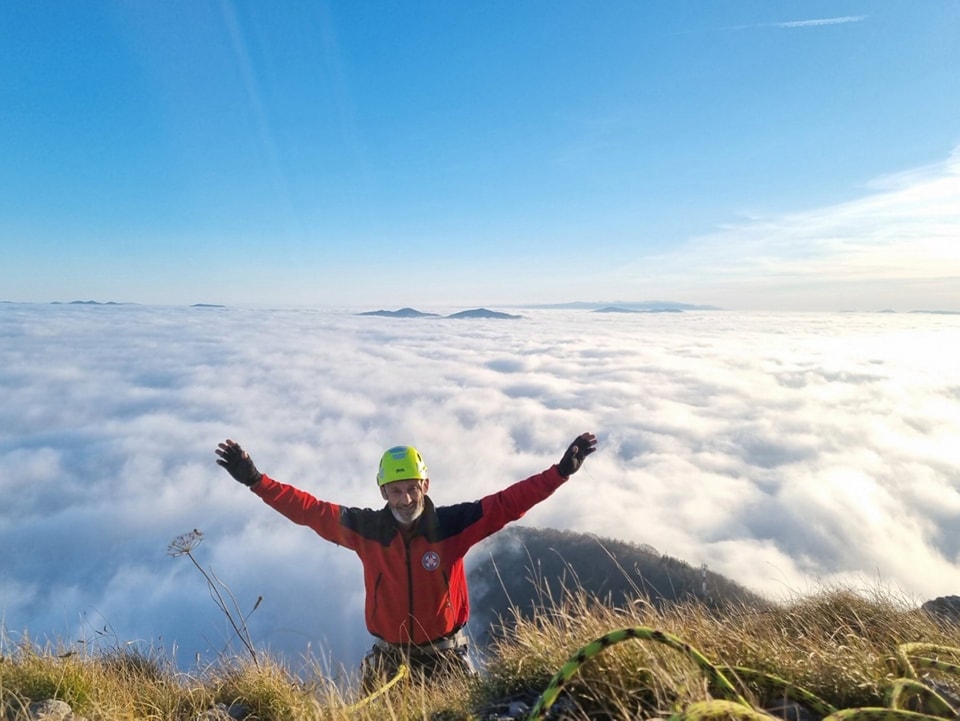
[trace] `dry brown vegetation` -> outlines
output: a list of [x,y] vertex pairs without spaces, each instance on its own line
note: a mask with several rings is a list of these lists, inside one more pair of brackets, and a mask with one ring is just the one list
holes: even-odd
[[[230,658],[202,671],[185,674],[160,654],[122,647],[104,652],[70,655],[5,638],[0,645],[0,702],[8,719],[26,719],[29,702],[53,697],[68,702],[76,714],[89,720],[138,719],[193,721],[219,704],[244,706],[252,718],[265,720],[357,719],[361,721],[479,718],[477,710],[505,697],[526,692],[534,699],[578,650],[615,629],[654,628],[682,640],[724,672],[753,707],[770,709],[782,701],[783,693],[731,670],[734,666],[769,674],[800,687],[838,709],[889,706],[893,681],[914,671],[925,689],[936,689],[947,703],[960,694],[956,677],[919,660],[913,668],[897,652],[907,643],[934,644],[924,656],[956,663],[949,648],[960,647],[960,628],[936,620],[906,601],[881,589],[863,591],[839,588],[764,607],[738,607],[719,612],[693,600],[658,609],[643,600],[616,609],[575,593],[555,601],[550,610],[510,623],[510,634],[497,639],[486,655],[484,673],[476,680],[453,680],[427,688],[404,681],[366,704],[352,687],[343,688],[314,668],[295,673],[261,652],[257,663],[247,658]],[[711,677],[685,653],[651,640],[629,639],[588,658],[573,672],[562,697],[567,718],[618,720],[668,717],[700,701],[720,697]],[[948,715],[921,695],[907,693],[899,703],[942,716]]]

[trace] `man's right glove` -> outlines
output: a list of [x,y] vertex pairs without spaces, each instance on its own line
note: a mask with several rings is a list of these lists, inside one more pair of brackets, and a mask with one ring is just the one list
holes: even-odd
[[561,475],[568,478],[580,468],[585,458],[596,450],[597,437],[591,433],[583,433],[573,441],[558,464],[558,469]]
[[215,452],[220,457],[216,462],[226,469],[235,480],[249,487],[259,482],[262,474],[258,471],[248,453],[242,449],[239,444],[227,438],[225,442],[219,444]]

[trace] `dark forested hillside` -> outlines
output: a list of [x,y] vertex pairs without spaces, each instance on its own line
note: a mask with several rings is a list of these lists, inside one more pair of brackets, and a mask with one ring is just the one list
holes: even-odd
[[511,606],[527,619],[535,607],[547,607],[562,600],[565,590],[581,589],[591,597],[608,605],[621,606],[643,597],[658,607],[675,600],[701,599],[708,606],[719,608],[729,604],[760,606],[767,604],[761,597],[721,575],[659,553],[655,548],[568,531],[512,526],[502,531],[475,551],[469,571],[473,617],[470,626],[472,634],[482,645],[501,624],[508,629],[512,618]]

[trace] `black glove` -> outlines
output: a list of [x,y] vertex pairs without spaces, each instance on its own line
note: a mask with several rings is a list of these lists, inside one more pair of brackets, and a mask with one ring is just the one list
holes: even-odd
[[558,469],[561,475],[568,478],[580,468],[585,458],[596,450],[597,437],[590,433],[583,433],[573,441],[558,464]]
[[219,443],[215,452],[220,457],[216,462],[226,469],[235,480],[249,487],[260,481],[262,474],[258,471],[248,453],[243,450],[240,445],[229,439],[223,443]]

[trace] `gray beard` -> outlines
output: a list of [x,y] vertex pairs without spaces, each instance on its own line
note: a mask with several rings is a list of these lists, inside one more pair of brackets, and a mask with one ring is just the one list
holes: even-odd
[[397,522],[404,525],[408,525],[413,523],[423,514],[424,506],[422,503],[419,508],[412,515],[409,519],[405,518],[394,508],[390,507],[390,511]]

